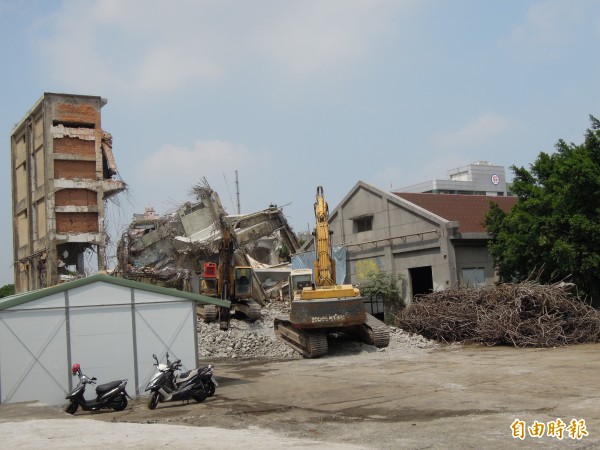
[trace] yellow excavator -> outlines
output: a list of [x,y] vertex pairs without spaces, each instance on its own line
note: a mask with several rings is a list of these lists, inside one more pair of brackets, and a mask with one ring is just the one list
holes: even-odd
[[[216,289],[212,292],[213,296],[231,301],[231,308],[220,307],[217,311],[216,305],[204,305],[204,322],[212,322],[218,318],[221,329],[225,330],[229,328],[230,318],[230,313],[242,316],[252,322],[261,318],[261,307],[252,297],[252,287],[253,271],[252,267],[235,265],[235,257],[234,252],[237,245],[234,235],[225,219],[221,216],[221,241],[219,247],[219,261],[216,267]],[[214,263],[209,267],[215,267]]]
[[357,337],[367,343],[379,347],[387,347],[390,339],[389,330],[385,324],[366,312],[364,302],[359,290],[351,285],[337,285],[335,263],[332,254],[331,232],[329,228],[329,215],[328,206],[324,198],[323,187],[319,186],[316,192],[316,201],[314,205],[316,227],[313,233],[314,237],[315,257],[311,282],[307,284],[307,274],[303,273],[296,278],[292,275],[290,280],[291,310],[289,316],[278,316],[273,323],[276,336],[305,356],[311,358],[322,356],[328,353],[327,334],[334,332],[343,332]]

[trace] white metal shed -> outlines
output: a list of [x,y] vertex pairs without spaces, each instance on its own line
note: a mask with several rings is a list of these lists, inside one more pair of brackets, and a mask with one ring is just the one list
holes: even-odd
[[[199,302],[229,307],[229,301],[99,274],[52,287],[0,299],[0,404],[36,400],[52,405],[65,403],[65,395],[77,380],[73,380],[70,370],[71,364],[78,362],[86,375],[97,377],[99,383],[128,378],[127,392],[132,396],[143,394],[145,386],[154,371],[152,353],[163,359],[167,351],[172,359],[181,359],[184,371],[198,366],[196,306]],[[86,397],[91,397],[92,392],[86,392]]]

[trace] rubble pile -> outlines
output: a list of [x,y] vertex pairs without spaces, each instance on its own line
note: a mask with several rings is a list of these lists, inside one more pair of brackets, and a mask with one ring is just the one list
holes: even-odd
[[[251,260],[257,260],[268,266],[279,263],[279,253],[284,247],[293,252],[299,249],[299,243],[281,208],[271,204],[267,209],[248,214],[228,215],[224,208],[217,193],[211,189],[207,181],[203,179],[193,187],[191,193],[196,199],[184,203],[174,211],[164,216],[157,215],[152,207],[147,207],[144,214],[135,214],[132,222],[124,232],[117,244],[118,263],[114,273],[123,278],[150,283],[156,285],[170,287],[189,292],[197,292],[201,290],[203,263],[220,261],[219,249],[225,229],[234,236],[234,264],[240,266],[251,266]],[[259,281],[255,276],[253,287],[256,301],[261,304],[265,301],[265,293]]]
[[199,333],[198,340],[200,358],[228,358],[251,359],[301,359],[302,355],[275,337],[273,327],[274,317],[285,313],[271,302],[263,307],[261,312],[262,318],[254,322],[232,319],[228,330],[221,330],[218,322],[205,323],[200,316],[198,320]]
[[397,319],[397,324],[404,329],[438,341],[474,343],[490,345],[510,345],[518,347],[552,347],[583,343],[591,343],[600,341],[600,313],[571,292],[573,286],[566,283],[559,283],[544,285],[530,281],[521,283],[496,285],[477,288],[461,288],[438,291],[416,298],[413,302]]
[[[241,320],[232,319],[228,331],[220,330],[218,322],[204,323],[200,316],[198,320],[199,334],[198,338],[200,358],[222,358],[282,360],[301,359],[302,355],[276,338],[273,329],[273,321],[276,316],[289,313],[289,300],[283,301],[270,302],[262,308],[262,319],[251,323]],[[378,349],[374,346],[352,340],[343,334],[333,334],[328,336],[329,350],[329,356],[354,355],[372,353],[391,353],[395,351],[403,352],[409,349],[428,349],[437,347],[439,344],[420,335],[407,332],[399,328],[390,326],[390,342],[389,347]]]

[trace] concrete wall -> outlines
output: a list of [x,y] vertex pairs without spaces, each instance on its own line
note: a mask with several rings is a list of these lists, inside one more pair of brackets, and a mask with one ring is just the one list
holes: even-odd
[[477,268],[483,269],[485,285],[493,284],[498,278],[494,268],[494,262],[487,248],[487,241],[483,240],[475,240],[472,242],[457,242],[455,246],[457,266],[458,279],[460,287],[469,285],[469,279],[464,279],[463,270]]
[[[335,210],[330,219],[331,229],[334,233],[332,240],[334,244],[345,243],[348,247],[348,276],[346,281],[355,284],[360,283],[360,275],[368,270],[370,266],[375,265],[381,270],[399,275],[409,282],[409,269],[415,267],[430,266],[435,290],[456,284],[453,250],[449,246],[447,222],[419,208],[405,206],[395,196],[360,185],[356,190],[352,191]],[[357,232],[355,221],[366,216],[372,216],[372,230]],[[412,293],[408,282],[407,296],[406,301],[410,301]]]

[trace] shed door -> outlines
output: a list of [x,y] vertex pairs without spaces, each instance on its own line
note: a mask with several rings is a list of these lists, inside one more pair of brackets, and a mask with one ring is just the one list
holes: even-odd
[[68,375],[64,365],[67,360],[66,337],[66,323],[64,309],[46,309],[42,310],[6,311],[0,314],[0,353],[2,363],[0,367],[0,399],[2,403],[9,403],[38,400],[50,404],[61,403],[69,389],[66,383]]
[[[84,374],[98,378],[99,385],[117,379],[128,379],[130,386],[134,378],[133,363],[134,359],[132,339],[131,305],[104,305],[103,306],[81,307],[70,307],[70,335],[71,357],[72,363],[79,363]],[[93,390],[88,388],[86,395],[93,394]]]
[[[135,313],[136,341],[138,369],[138,384],[135,391],[139,394],[144,394],[145,388],[155,370],[152,354],[156,354],[161,362],[165,361],[167,351],[171,361],[179,359],[183,362],[182,371],[194,369],[197,363],[196,334],[196,318],[195,303],[190,301],[170,301],[166,303],[135,304]],[[136,291],[136,302],[138,296]]]

